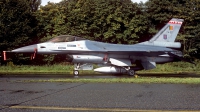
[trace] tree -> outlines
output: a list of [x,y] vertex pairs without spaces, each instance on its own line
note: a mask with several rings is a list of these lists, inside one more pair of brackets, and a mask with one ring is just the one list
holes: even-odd
[[57,4],[50,3],[42,8],[38,12],[38,19],[44,28],[45,37],[42,41],[52,38],[52,36],[63,34],[69,34],[84,37],[91,40],[95,40],[105,42],[131,44],[138,42],[139,37],[142,33],[146,31],[147,27],[147,19],[141,14],[143,13],[138,5],[139,4],[134,4],[129,0],[73,0],[65,0]]
[[0,3],[0,27],[0,42],[1,40],[0,47],[0,51],[12,49],[16,47],[22,46],[26,43],[30,42],[30,38],[31,39],[36,36],[37,32],[36,31],[37,26],[37,22],[33,14],[40,2],[40,0],[16,0],[4,0],[4,1]]
[[179,11],[179,16],[185,19],[185,23],[183,27],[183,38],[181,40],[184,46],[184,49],[185,57],[190,58],[196,58],[200,59],[199,54],[200,56],[200,32],[200,22],[199,24],[200,18],[200,0],[191,0],[189,1],[183,1],[179,3],[183,3],[182,4]]
[[65,28],[66,30],[65,23],[66,25],[65,21],[66,17],[64,14],[64,7],[62,7],[58,4],[56,4],[49,2],[47,5],[43,6],[39,7],[41,8],[34,14],[37,16],[37,20],[39,21],[40,34],[39,34],[42,38],[43,39],[39,40],[43,42],[48,40],[52,38],[52,36],[58,35],[65,34]]

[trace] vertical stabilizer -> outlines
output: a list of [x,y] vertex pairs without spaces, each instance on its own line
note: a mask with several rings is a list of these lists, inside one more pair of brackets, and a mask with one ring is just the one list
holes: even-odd
[[181,46],[182,45],[178,42],[174,42],[180,29],[182,24],[184,20],[182,19],[180,19],[172,18],[161,30],[148,41],[140,43],[139,44],[147,45],[160,46],[165,47],[176,48],[180,48]]
[[155,36],[154,35],[152,39],[150,39],[150,42],[156,41],[165,42],[174,42],[180,29],[182,24],[184,20],[182,19],[178,19],[174,18],[170,20]]

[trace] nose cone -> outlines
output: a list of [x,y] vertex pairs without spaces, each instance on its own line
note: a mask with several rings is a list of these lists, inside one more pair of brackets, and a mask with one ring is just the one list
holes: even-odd
[[33,44],[35,45],[31,45],[19,48],[13,50],[10,52],[21,53],[34,53],[35,51],[36,48],[37,50],[37,44]]

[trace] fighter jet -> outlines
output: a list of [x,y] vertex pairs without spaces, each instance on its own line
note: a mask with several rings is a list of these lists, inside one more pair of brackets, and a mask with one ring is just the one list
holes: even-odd
[[[116,44],[106,43],[95,41],[88,40],[80,37],[68,35],[62,35],[54,38],[46,42],[32,45],[19,48],[13,50],[10,52],[19,53],[33,53],[32,57],[34,58],[36,54],[66,54],[70,56],[74,65],[74,72],[73,70],[74,75],[79,75],[79,70],[93,70],[97,72],[103,73],[120,74],[125,73],[131,75],[129,76],[134,76],[136,71],[145,69],[146,70],[152,69],[156,68],[156,63],[164,63],[180,60],[186,61],[183,58],[182,52],[176,49],[181,47],[181,42],[175,42],[178,33],[184,20],[182,19],[172,18],[161,30],[148,41],[132,45]],[[100,66],[99,68],[93,69],[93,64],[96,64]]]

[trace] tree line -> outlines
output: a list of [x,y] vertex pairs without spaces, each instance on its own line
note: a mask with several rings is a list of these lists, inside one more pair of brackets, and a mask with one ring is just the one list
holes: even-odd
[[9,50],[19,47],[46,41],[56,36],[66,34],[79,36],[87,39],[110,43],[123,44],[133,44],[148,40],[172,18],[179,18],[185,20],[180,32],[176,40],[177,41],[181,42],[182,46],[181,50],[183,51],[184,57],[192,59],[199,59],[200,51],[200,0],[150,0],[145,3],[142,2],[138,3],[134,3],[130,0],[63,0],[59,3],[49,3],[45,6],[41,6],[41,0],[0,0],[0,51]]

